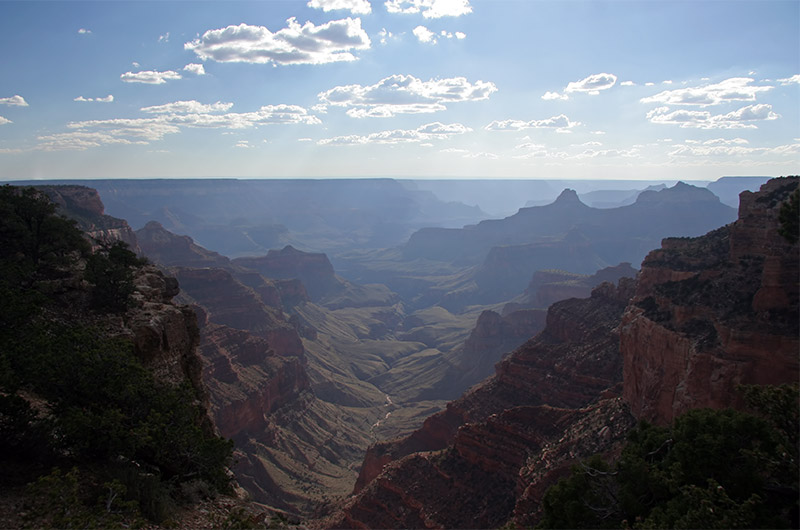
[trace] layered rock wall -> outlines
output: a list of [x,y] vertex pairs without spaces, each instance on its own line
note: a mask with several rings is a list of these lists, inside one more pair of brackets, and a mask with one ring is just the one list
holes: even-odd
[[780,206],[798,186],[799,177],[769,180],[758,193],[742,192],[737,222],[697,238],[665,239],[661,248],[650,253],[643,263],[635,296],[626,312],[620,330],[621,349],[624,356],[624,395],[636,417],[664,424],[688,409],[702,407],[720,408],[741,405],[740,384],[776,384],[797,382],[800,375],[798,356],[800,316],[798,312],[798,280],[800,273],[798,244],[789,242],[778,233]]

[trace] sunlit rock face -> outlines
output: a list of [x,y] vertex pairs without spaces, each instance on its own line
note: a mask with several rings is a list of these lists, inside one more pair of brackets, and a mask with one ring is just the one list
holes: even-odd
[[624,356],[624,396],[637,417],[664,424],[688,409],[700,407],[720,408],[741,405],[740,384],[774,384],[798,382],[798,329],[800,318],[798,311],[798,245],[788,241],[778,233],[780,206],[798,186],[799,177],[769,180],[758,193],[742,192],[737,222],[696,238],[665,239],[661,249],[652,251],[643,262],[635,297],[626,312],[620,329],[621,349]]

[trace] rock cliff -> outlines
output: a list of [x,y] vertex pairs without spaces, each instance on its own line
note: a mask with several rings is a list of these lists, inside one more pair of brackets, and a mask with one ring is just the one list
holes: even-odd
[[737,384],[777,384],[798,381],[798,328],[800,320],[798,313],[798,245],[787,241],[778,232],[780,206],[798,186],[799,177],[769,180],[758,193],[742,192],[738,221],[697,238],[665,238],[661,249],[652,251],[643,262],[635,297],[625,313],[621,328],[621,347],[624,357],[624,395],[635,416],[664,424],[688,409],[700,407],[720,408],[741,405]]
[[134,252],[139,252],[136,236],[126,220],[106,215],[104,206],[99,194],[96,190],[85,186],[73,185],[54,186],[35,186],[42,191],[58,206],[60,213],[77,221],[79,228],[85,232],[95,248],[100,245],[113,243],[118,240],[126,243]]
[[[633,280],[622,279],[619,288],[607,283],[594,290],[590,298],[566,300],[553,305],[549,310],[544,331],[517,349],[498,365],[496,375],[449,404],[445,410],[427,419],[422,427],[407,437],[374,445],[368,450],[356,487],[356,494],[339,513],[321,524],[326,527],[410,528],[469,528],[498,526],[508,521],[528,484],[518,484],[520,472],[527,464],[529,457],[538,453],[545,445],[556,442],[567,427],[590,413],[581,410],[603,394],[611,399],[618,391],[622,376],[622,362],[614,330],[633,291]],[[610,446],[632,421],[621,405],[615,408],[617,416],[613,436],[608,435],[606,446]]]

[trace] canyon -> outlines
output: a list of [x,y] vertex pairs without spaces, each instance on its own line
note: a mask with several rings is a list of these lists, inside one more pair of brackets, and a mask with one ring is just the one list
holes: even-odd
[[[760,193],[745,192],[737,215],[707,190],[684,184],[639,192],[632,204],[605,209],[589,207],[569,188],[547,205],[526,207],[504,219],[480,220],[480,210],[439,200],[429,192],[404,192],[406,199],[390,211],[350,212],[343,221],[329,221],[343,210],[332,199],[312,222],[296,212],[282,229],[263,203],[263,222],[225,219],[237,211],[235,193],[216,180],[209,189],[190,183],[174,206],[166,207],[170,194],[162,190],[157,222],[128,198],[145,193],[124,182],[101,194],[78,186],[50,189],[50,195],[100,241],[123,240],[161,268],[175,300],[194,311],[197,342],[211,415],[219,432],[236,443],[235,479],[255,500],[303,518],[316,518],[315,526],[393,528],[535,525],[543,493],[581,459],[597,453],[614,455],[639,417],[663,423],[689,407],[738,405],[735,388],[738,383],[772,384],[797,378],[797,246],[776,235],[777,211],[797,184],[797,178],[772,180]],[[218,240],[192,209],[210,206],[210,193],[222,193],[231,211],[218,215]],[[165,220],[174,230],[202,225],[204,241],[221,242],[212,250],[164,227]],[[246,237],[260,244],[231,260],[222,241]],[[105,202],[135,214],[140,230],[104,214]],[[379,183],[370,193],[386,195],[393,184]],[[422,218],[409,216],[409,205],[423,209]],[[396,222],[378,234],[391,216]],[[765,355],[764,343],[777,353]],[[342,229],[352,232],[340,242]]]

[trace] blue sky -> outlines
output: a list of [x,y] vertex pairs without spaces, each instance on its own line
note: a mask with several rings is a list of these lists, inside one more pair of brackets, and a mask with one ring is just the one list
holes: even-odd
[[257,2],[215,1],[0,2],[0,179],[156,177],[424,177],[714,179],[724,175],[782,175],[800,172],[800,1],[712,1],[360,0],[270,0]]

